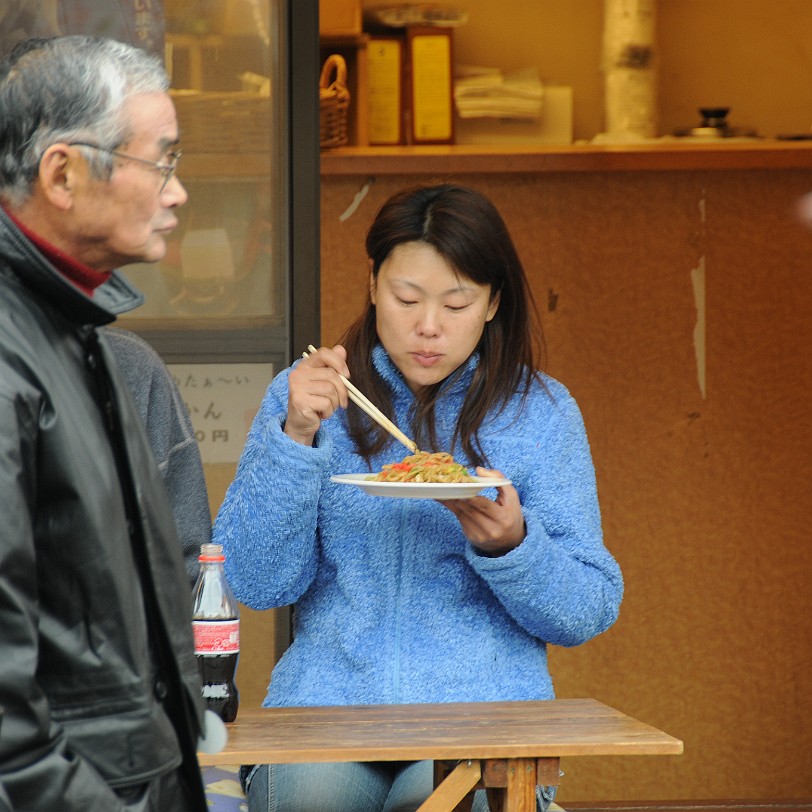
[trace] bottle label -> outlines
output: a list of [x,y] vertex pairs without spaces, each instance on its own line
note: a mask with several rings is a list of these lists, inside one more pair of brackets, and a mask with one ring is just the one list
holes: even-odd
[[239,652],[239,619],[221,621],[193,621],[193,627],[195,654],[231,654]]

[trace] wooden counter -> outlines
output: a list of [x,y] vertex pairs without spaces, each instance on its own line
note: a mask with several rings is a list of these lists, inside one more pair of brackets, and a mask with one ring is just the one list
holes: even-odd
[[321,176],[364,175],[458,174],[474,174],[613,171],[812,168],[812,141],[783,141],[766,139],[723,143],[709,142],[672,141],[630,145],[576,145],[545,148],[531,145],[513,146],[455,145],[451,146],[347,147],[321,151]]

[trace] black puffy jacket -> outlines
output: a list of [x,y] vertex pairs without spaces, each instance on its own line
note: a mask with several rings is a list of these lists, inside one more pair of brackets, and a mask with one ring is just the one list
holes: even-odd
[[142,302],[140,294],[117,272],[90,299],[63,278],[33,247],[0,208],[0,705],[4,711],[0,736],[0,781],[16,810],[44,812],[104,812],[123,808],[112,789],[142,783],[182,765],[201,811],[206,808],[195,752],[202,716],[202,705],[191,631],[191,596],[169,505],[141,423],[110,350],[96,328]]

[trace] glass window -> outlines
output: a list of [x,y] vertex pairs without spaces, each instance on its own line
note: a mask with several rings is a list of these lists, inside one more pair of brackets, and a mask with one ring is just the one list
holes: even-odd
[[[171,357],[197,356],[202,349],[210,360],[236,355],[242,360],[283,360],[286,355],[285,336],[288,255],[286,182],[287,174],[285,118],[287,106],[285,74],[287,61],[283,4],[275,0],[165,0],[162,17],[163,51],[179,121],[183,160],[178,174],[189,192],[189,202],[178,212],[180,222],[169,243],[167,257],[157,266],[132,266],[125,272],[146,294],[147,302],[121,324],[142,333]],[[134,1],[145,17],[155,5],[148,0]]]
[[[293,150],[307,149],[309,135],[290,145],[291,78],[290,33],[297,24],[302,36],[311,36],[317,53],[317,2],[309,0],[5,0],[12,5],[0,13],[0,47],[5,49],[24,36],[72,33],[105,35],[135,44],[161,57],[172,80],[172,94],[178,115],[183,155],[177,173],[189,193],[189,201],[178,211],[179,225],[171,236],[166,257],[156,265],[130,265],[122,271],[146,294],[146,305],[119,319],[120,324],[145,336],[168,361],[225,361],[286,363],[290,360],[292,251],[291,188],[303,188],[292,183]],[[303,239],[317,245],[318,176],[304,184],[313,199],[298,206],[308,215],[296,225],[310,234]],[[318,73],[314,74],[312,100],[301,100],[316,111]],[[317,319],[310,307],[314,322],[306,334],[317,338]],[[313,150],[317,167],[318,146]]]

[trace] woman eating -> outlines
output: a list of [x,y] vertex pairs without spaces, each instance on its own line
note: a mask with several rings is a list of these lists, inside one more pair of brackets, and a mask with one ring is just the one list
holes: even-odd
[[[255,609],[293,605],[294,640],[273,671],[264,706],[279,706],[539,700],[555,697],[547,662],[547,645],[576,646],[607,630],[616,620],[623,591],[622,573],[603,541],[594,470],[581,413],[565,386],[540,371],[542,335],[523,267],[503,219],[489,200],[473,189],[447,182],[406,189],[385,202],[368,231],[369,287],[365,308],[338,345],[314,351],[272,380],[252,426],[237,471],[215,522],[215,542],[224,544],[227,577],[239,601]],[[372,763],[248,765],[242,770],[251,812],[406,812],[417,809],[432,791],[432,763]],[[349,400],[343,374],[426,452],[447,452],[479,476],[512,481],[461,500],[380,498],[329,480],[332,473],[375,472],[403,457],[401,445]],[[552,798],[552,788],[538,787],[538,809],[544,811]],[[477,791],[474,812],[487,812],[485,791]]]

